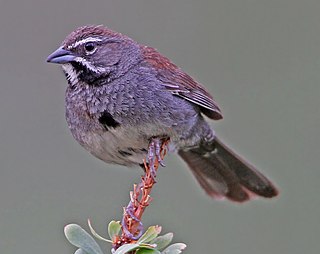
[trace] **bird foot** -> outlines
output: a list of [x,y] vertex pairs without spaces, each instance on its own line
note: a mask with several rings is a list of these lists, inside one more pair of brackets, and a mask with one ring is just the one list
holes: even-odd
[[163,145],[165,144],[165,140],[164,142],[163,139],[157,138],[152,138],[149,145],[148,152],[148,164],[150,171],[152,177],[154,181],[156,177],[156,170],[159,164],[163,167],[165,167],[165,165],[163,161],[163,156],[161,153],[163,149]]

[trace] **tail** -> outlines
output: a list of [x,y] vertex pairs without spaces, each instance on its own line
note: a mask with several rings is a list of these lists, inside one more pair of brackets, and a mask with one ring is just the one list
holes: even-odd
[[277,195],[278,191],[271,182],[251,165],[243,160],[217,138],[215,138],[213,142],[199,145],[201,146],[187,150],[180,150],[179,154],[189,166],[198,181],[207,194],[214,198],[221,198],[226,197],[233,201],[240,202],[244,202],[257,195],[262,197],[271,198]]

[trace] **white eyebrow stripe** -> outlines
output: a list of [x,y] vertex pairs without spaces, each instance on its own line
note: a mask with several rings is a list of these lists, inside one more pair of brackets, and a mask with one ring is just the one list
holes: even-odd
[[79,47],[77,46],[82,45],[88,42],[100,42],[104,40],[99,38],[93,37],[89,37],[84,39],[83,39],[79,41],[77,41],[73,44],[68,47],[69,49],[72,48]]

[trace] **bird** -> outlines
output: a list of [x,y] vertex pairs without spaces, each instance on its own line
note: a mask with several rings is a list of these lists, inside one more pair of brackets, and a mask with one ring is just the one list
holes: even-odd
[[61,65],[68,84],[65,95],[66,118],[68,126],[74,138],[87,150],[93,155],[105,162],[130,167],[140,167],[148,154],[148,148],[152,140],[170,140],[170,151],[179,155],[191,170],[196,179],[207,194],[214,199],[226,199],[240,203],[250,200],[258,196],[268,198],[277,197],[278,191],[272,182],[251,164],[238,155],[218,138],[215,132],[209,125],[208,120],[219,120],[223,118],[221,111],[217,103],[203,85],[198,82],[166,57],[153,48],[139,43],[127,36],[101,25],[87,25],[78,28],[72,32],[65,38],[60,47],[47,57],[47,62],[54,63]]

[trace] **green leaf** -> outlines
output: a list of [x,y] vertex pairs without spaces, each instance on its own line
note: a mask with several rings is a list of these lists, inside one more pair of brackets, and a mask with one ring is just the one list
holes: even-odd
[[112,243],[112,241],[101,236],[94,230],[91,224],[91,222],[92,221],[88,220],[88,225],[91,232],[93,236],[95,236],[97,239],[111,243]]
[[121,229],[121,225],[119,221],[114,221],[114,220],[110,222],[108,226],[108,232],[110,239],[112,239],[113,240],[115,236],[118,236]]
[[172,240],[173,236],[173,233],[167,233],[167,234],[160,236],[157,237],[150,242],[150,244],[156,244],[156,249],[161,250],[168,246]]
[[64,228],[64,232],[66,237],[70,243],[86,252],[88,254],[103,254],[101,249],[92,236],[91,236],[83,229],[78,225],[76,224],[69,224]]
[[141,243],[133,243],[129,244],[125,244],[118,248],[113,254],[124,254],[134,250],[141,250],[139,249],[148,250],[156,250],[152,252],[147,252],[145,253],[152,254],[162,254],[157,250],[155,249],[153,245]]
[[139,248],[136,252],[135,254],[161,254],[160,251],[159,251],[156,249],[143,248]]
[[178,254],[182,252],[186,247],[187,246],[183,243],[176,243],[174,244],[173,244],[168,247],[162,252],[160,253],[165,254]]
[[147,243],[151,241],[158,236],[158,235],[161,231],[161,226],[152,226],[148,228],[146,232],[142,235],[138,241],[140,243]]
[[136,243],[137,244],[125,244],[118,248],[113,254],[124,254],[130,251],[132,251],[138,249],[140,245]]
[[81,249],[77,249],[74,254],[87,254],[87,252],[85,252],[85,251]]

